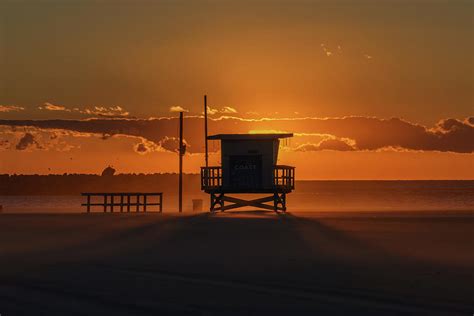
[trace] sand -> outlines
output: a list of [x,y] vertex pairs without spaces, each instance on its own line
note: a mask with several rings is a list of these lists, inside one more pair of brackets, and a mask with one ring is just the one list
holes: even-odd
[[157,315],[176,314],[209,315],[374,315],[471,315],[473,311],[474,267],[474,220],[471,212],[423,212],[293,213],[281,215],[270,212],[244,211],[213,215],[206,213],[177,215],[163,214],[0,214],[0,315]]

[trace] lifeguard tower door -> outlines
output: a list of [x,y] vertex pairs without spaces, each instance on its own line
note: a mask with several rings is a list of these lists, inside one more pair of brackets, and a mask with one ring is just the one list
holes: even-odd
[[262,155],[234,155],[229,157],[230,169],[230,179],[229,183],[232,189],[239,190],[255,190],[262,187]]

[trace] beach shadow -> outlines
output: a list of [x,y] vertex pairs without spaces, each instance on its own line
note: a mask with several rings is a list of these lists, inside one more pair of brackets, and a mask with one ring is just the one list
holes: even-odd
[[[121,221],[124,225],[106,231],[93,238],[87,238],[67,244],[61,248],[54,248],[48,253],[43,251],[43,255],[69,259],[108,262],[114,263],[145,262],[169,265],[193,262],[197,265],[216,265],[214,258],[217,252],[225,265],[235,260],[239,262],[258,260],[284,263],[290,257],[302,258],[301,263],[317,261],[321,262],[324,258],[332,260],[345,253],[359,252],[361,256],[381,255],[381,250],[343,231],[333,228],[317,218],[300,217],[289,212],[284,213],[262,210],[247,210],[197,214],[181,216],[170,216],[166,218],[159,214],[144,217],[143,221],[129,225],[121,217],[99,218],[97,220]],[[100,230],[105,225],[98,225],[93,229]],[[133,223],[133,218],[127,220]]]
[[[396,276],[386,275],[395,271],[402,276],[401,271],[392,269],[390,265],[379,266],[374,258],[384,256],[383,251],[358,238],[347,231],[333,227],[323,219],[286,213],[276,213],[269,211],[252,210],[220,213],[203,213],[181,216],[158,214],[125,220],[112,216],[88,218],[91,222],[107,219],[109,229],[96,237],[44,254],[52,259],[46,264],[39,264],[33,260],[29,264],[37,266],[37,271],[22,271],[18,276],[10,275],[7,281],[16,286],[23,280],[28,292],[32,285],[47,283],[47,290],[54,296],[79,295],[86,301],[101,304],[114,304],[126,297],[139,301],[147,297],[147,301],[141,306],[147,306],[153,311],[163,304],[175,304],[172,308],[181,308],[183,303],[175,298],[180,297],[193,306],[207,306],[211,311],[216,301],[229,299],[229,304],[240,306],[242,296],[247,303],[273,310],[276,296],[281,295],[282,291],[292,297],[294,306],[311,306],[320,295],[350,297],[355,294],[362,295],[378,295],[379,278],[389,279],[403,289],[403,280]],[[135,310],[138,305],[131,304],[120,308]],[[94,231],[104,229],[101,224],[91,227]],[[266,301],[250,301],[257,295]],[[314,300],[308,293],[316,295]],[[134,225],[122,225],[129,222]]]
[[198,214],[173,218],[164,222],[157,221],[132,230],[111,235],[99,242],[104,248],[104,243],[114,242],[124,246],[117,247],[118,251],[113,254],[113,262],[121,265],[148,266],[164,270],[180,270],[199,273],[206,271],[212,273],[219,271],[223,274],[240,270],[255,274],[262,273],[267,274],[282,270],[291,273],[291,269],[313,270],[315,266],[330,265],[340,266],[344,269],[349,265],[363,266],[368,260],[386,260],[388,255],[381,249],[351,234],[328,225],[323,220],[298,216],[291,213],[276,213],[271,211],[249,210]]
[[290,213],[286,213],[281,215],[282,220],[293,222],[295,226],[299,228],[302,233],[305,232],[310,235],[312,235],[313,239],[320,236],[319,241],[323,241],[340,243],[346,246],[355,248],[356,249],[366,249],[368,245],[364,242],[356,238],[350,234],[341,230],[336,229],[324,223],[323,220],[316,218],[312,218],[302,217],[296,216]]
[[383,250],[344,231],[332,227],[317,217],[298,216],[288,212],[277,212],[262,210],[233,211],[210,213],[185,214],[180,216],[160,214],[151,214],[144,216],[104,216],[88,217],[88,229],[83,238],[72,239],[59,247],[53,247],[47,250],[38,248],[34,255],[42,258],[46,261],[75,263],[92,262],[109,265],[142,265],[174,269],[182,265],[184,270],[192,267],[196,269],[233,269],[241,265],[244,269],[259,271],[258,267],[283,267],[291,265],[299,268],[310,269],[313,264],[339,264],[347,258],[356,259],[362,262],[368,258],[386,258]]

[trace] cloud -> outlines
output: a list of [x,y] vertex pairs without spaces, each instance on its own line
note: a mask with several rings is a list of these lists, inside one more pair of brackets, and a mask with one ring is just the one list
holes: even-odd
[[145,143],[138,143],[136,147],[136,151],[140,153],[145,153],[149,151],[149,150]]
[[143,138],[141,138],[141,142],[135,145],[134,148],[135,152],[136,152],[139,154],[144,155],[153,152],[158,151],[162,151],[162,150],[158,145],[153,142],[147,140]]
[[166,150],[170,151],[177,152],[179,147],[179,139],[175,137],[170,137],[166,136],[159,142],[160,146]]
[[171,107],[170,107],[169,111],[172,112],[189,112],[188,110],[183,108],[184,107],[178,106],[173,106]]
[[[165,136],[159,143],[160,148],[161,147],[165,150],[174,152],[178,152],[179,146],[179,138],[175,137],[169,137]],[[191,146],[189,144],[185,139],[183,139],[183,143],[186,147],[187,152]]]
[[66,107],[58,105],[55,105],[47,102],[42,105],[44,106],[39,106],[38,108],[42,110],[55,111],[65,111],[70,112],[71,110],[66,108]]
[[6,113],[7,112],[14,112],[23,111],[24,109],[23,107],[11,105],[0,105],[0,112]]
[[[474,153],[474,130],[473,119],[460,120],[451,118],[440,120],[438,124],[430,128],[398,118],[385,119],[355,116],[335,118],[277,118],[248,119],[226,116],[209,119],[209,134],[226,133],[247,133],[253,130],[280,130],[296,133],[292,141],[293,148],[308,143],[318,145],[320,149],[347,150],[348,147],[334,141],[320,142],[325,140],[334,139],[342,140],[357,150],[379,150],[385,148],[397,148],[405,150],[454,152],[461,153]],[[140,137],[173,152],[177,147],[176,141],[178,124],[178,118],[137,119],[117,118],[112,120],[95,118],[86,120],[0,120],[0,125],[15,126],[33,126],[43,129],[59,129],[73,131],[79,133],[91,133],[103,135],[124,135]],[[184,128],[184,135],[187,141],[189,152],[202,152],[204,148],[203,131],[203,122],[201,116],[190,116],[185,119]]]
[[2,140],[0,140],[0,149],[8,149],[10,146],[10,141],[6,139]]
[[70,143],[71,137],[75,137],[75,135],[80,133],[66,130],[48,129],[42,129],[35,127],[24,127],[20,129],[4,126],[0,126],[0,138],[3,138],[0,142],[0,149],[5,150],[13,149],[20,150],[51,150],[63,152],[72,150],[72,149],[81,147],[79,145],[74,145]]
[[222,108],[221,113],[229,114],[232,113],[237,113],[237,110],[235,108],[227,106],[226,106]]
[[116,117],[120,118],[121,117],[125,117],[129,115],[129,112],[125,111],[122,107],[118,106],[112,106],[108,107],[100,106],[95,106],[92,108],[86,108],[83,110],[79,112],[82,113],[86,113],[84,114],[94,115],[98,116],[115,118]]
[[473,126],[474,126],[474,117],[468,117],[470,118],[466,118],[465,122],[470,125]]
[[218,113],[219,111],[218,109],[214,109],[209,106],[207,106],[207,112],[209,115],[213,115]]
[[327,138],[316,144],[309,143],[303,144],[297,147],[294,151],[304,151],[302,152],[313,151],[330,150],[337,151],[352,151],[356,150],[353,144],[354,142],[350,140],[345,139],[331,138]]
[[330,51],[329,50],[323,42],[321,45],[322,49],[326,55],[327,56],[329,57],[333,55],[334,54]]
[[345,151],[352,151],[356,149],[350,144],[346,141],[342,139],[338,139],[334,138],[336,139],[328,139],[324,140],[319,143],[319,150],[326,150]]
[[88,115],[91,116],[107,117],[112,118],[116,118],[125,117],[129,116],[129,112],[124,110],[121,106],[87,106],[82,108],[76,107],[70,108],[60,105],[55,105],[47,102],[37,108],[41,109],[40,110],[69,112]]
[[220,110],[216,108],[212,108],[208,106],[207,109],[207,111],[209,115],[222,114],[233,114],[237,113],[237,110],[234,108],[229,106],[225,106],[220,109]]
[[[174,152],[178,152],[179,144],[179,139],[176,137],[169,137],[167,136],[162,139],[156,143],[142,138],[140,143],[137,144],[134,148],[135,152],[143,155],[151,152],[162,151]],[[189,146],[184,139],[183,142],[187,147]]]
[[24,135],[17,144],[15,148],[18,150],[24,150],[31,146],[35,145],[38,146],[38,144],[35,139],[33,135],[30,133],[25,133]]
[[139,153],[145,153],[149,151],[146,145],[147,144],[141,143],[140,143],[135,147],[135,151]]

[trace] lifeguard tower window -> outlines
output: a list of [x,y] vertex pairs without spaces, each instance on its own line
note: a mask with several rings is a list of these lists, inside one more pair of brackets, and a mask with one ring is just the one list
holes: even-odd
[[[275,210],[286,211],[286,194],[291,192],[294,188],[295,167],[277,164],[280,139],[294,136],[291,134],[220,134],[207,137],[211,140],[221,140],[221,166],[210,166],[201,168],[201,189],[210,194],[211,202],[211,211],[232,209],[243,206],[250,206]],[[229,196],[226,194],[242,194],[240,193],[271,194],[271,196],[254,200],[244,200]],[[273,202],[273,206],[263,204],[267,202]],[[234,203],[224,206],[225,201]]]

